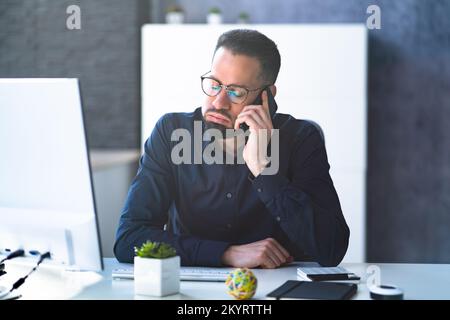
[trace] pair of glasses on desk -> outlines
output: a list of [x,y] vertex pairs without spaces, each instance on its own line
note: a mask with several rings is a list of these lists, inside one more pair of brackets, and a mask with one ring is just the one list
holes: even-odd
[[[226,280],[229,274],[233,269],[231,268],[219,268],[197,267],[180,267],[180,281],[201,281],[218,282],[222,282]],[[125,279],[134,280],[134,271],[132,267],[129,268],[124,268],[114,269],[112,272],[112,279]]]

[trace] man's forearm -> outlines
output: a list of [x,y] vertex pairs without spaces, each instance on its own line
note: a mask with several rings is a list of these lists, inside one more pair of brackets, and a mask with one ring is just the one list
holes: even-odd
[[337,196],[331,183],[323,183],[323,186],[314,192],[322,202],[313,203],[312,198],[281,174],[269,176],[260,175],[253,180],[253,185],[264,204],[291,241],[322,265],[336,265],[342,260],[348,246],[349,231],[342,214]]
[[116,241],[114,247],[114,251],[115,255],[120,262],[132,263],[134,256],[134,248],[141,245],[148,240],[152,241],[165,242],[171,245],[176,249],[177,253],[180,257],[182,265],[211,266],[222,266],[222,256],[224,251],[228,248],[229,244],[225,242],[201,239],[191,236],[175,235],[169,231],[165,231],[160,228],[154,228],[135,223],[127,223],[120,225]]
[[346,252],[348,246],[349,230],[342,216],[338,201],[331,208],[327,208],[314,203],[306,193],[291,187],[287,187],[268,204],[268,209],[274,214],[282,229],[290,239],[294,243],[308,255],[312,257],[320,264],[326,266],[333,266],[339,264]]

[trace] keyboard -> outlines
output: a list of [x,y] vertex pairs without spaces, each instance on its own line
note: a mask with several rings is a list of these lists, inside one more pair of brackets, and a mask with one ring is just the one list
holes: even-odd
[[[221,282],[225,281],[229,274],[234,268],[220,268],[198,267],[180,267],[180,281],[202,281],[217,282]],[[112,279],[127,279],[134,280],[133,267],[127,268],[114,269],[112,272]]]
[[222,282],[226,280],[229,274],[233,269],[231,268],[218,268],[196,267],[180,267],[180,281],[218,281]]

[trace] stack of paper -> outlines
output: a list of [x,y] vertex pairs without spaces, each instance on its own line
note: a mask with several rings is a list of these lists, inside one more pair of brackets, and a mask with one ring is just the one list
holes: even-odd
[[360,277],[353,273],[342,267],[298,267],[297,270],[297,275],[300,280],[307,281],[323,281],[344,282],[359,283]]

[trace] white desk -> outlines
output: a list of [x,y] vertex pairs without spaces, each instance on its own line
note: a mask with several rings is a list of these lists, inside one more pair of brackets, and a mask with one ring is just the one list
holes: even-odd
[[[121,266],[114,258],[104,258],[105,269],[102,273],[84,272],[65,272],[49,267],[41,268],[27,280],[23,287],[19,289],[23,299],[159,299],[154,297],[140,296],[134,296],[134,282],[130,280],[112,280],[111,275],[112,270]],[[394,284],[402,288],[405,294],[405,299],[450,299],[450,265],[446,264],[376,264],[381,268],[381,282]],[[182,281],[179,294],[163,297],[163,299],[181,300],[202,299],[232,299],[226,293],[224,283],[202,282],[188,282]],[[273,270],[253,270],[258,280],[258,288],[254,299],[265,299],[265,295],[289,279],[296,279],[296,267],[301,263],[296,263],[286,267]],[[366,273],[367,267],[372,264],[360,263],[355,264],[347,263],[343,266],[361,276],[362,280],[358,287],[357,295],[353,299],[361,300],[370,299],[368,290],[365,283],[368,276]],[[27,266],[13,266],[7,265],[8,274],[0,278],[0,285],[5,286],[26,273],[31,268]]]

